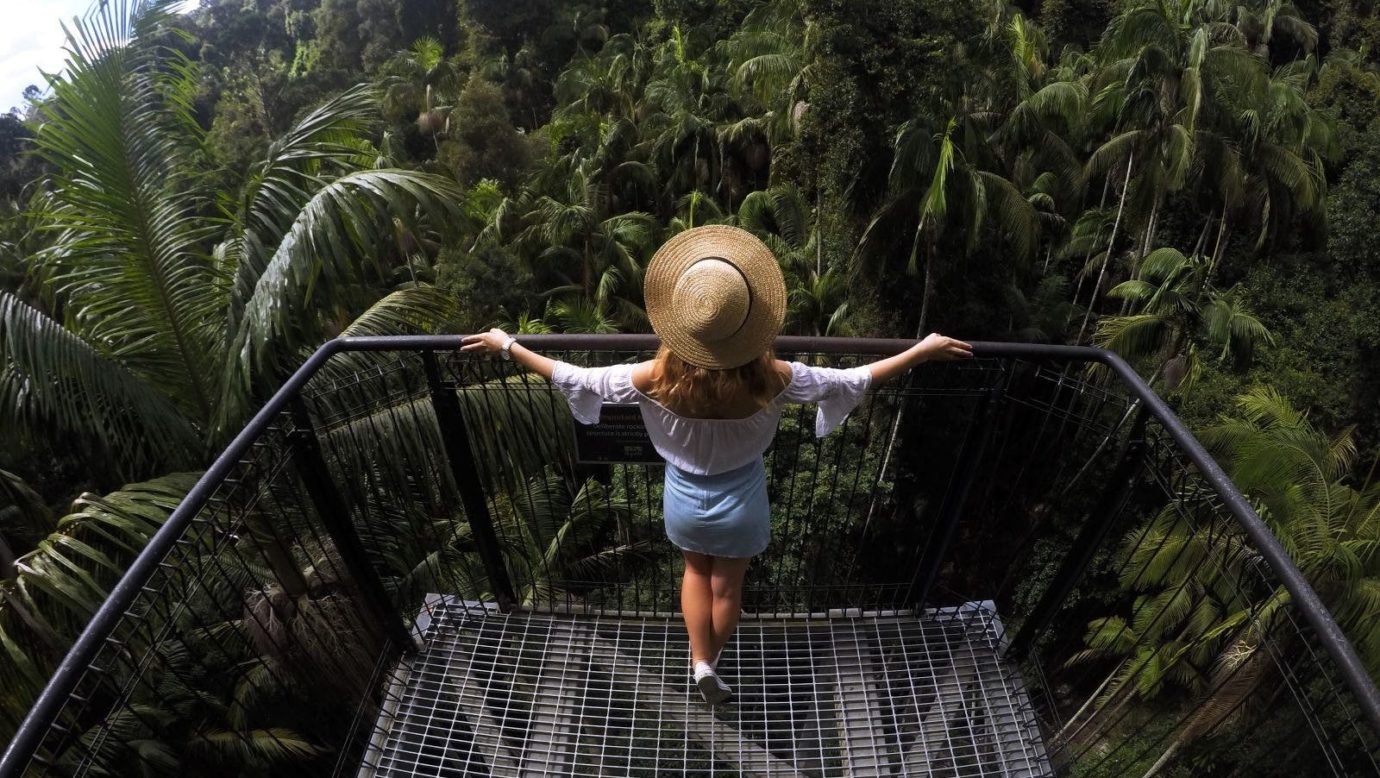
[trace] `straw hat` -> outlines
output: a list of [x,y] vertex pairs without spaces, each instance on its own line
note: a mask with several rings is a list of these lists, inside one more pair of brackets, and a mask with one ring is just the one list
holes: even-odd
[[689,363],[709,369],[728,369],[745,364],[765,353],[782,327],[786,305],[785,282],[776,258],[764,243],[747,231],[731,226],[708,225],[681,232],[662,245],[651,260],[645,275],[644,299],[652,327],[671,351]]

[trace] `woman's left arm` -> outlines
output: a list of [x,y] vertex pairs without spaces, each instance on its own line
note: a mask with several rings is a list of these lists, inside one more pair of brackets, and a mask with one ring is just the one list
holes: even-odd
[[869,364],[874,387],[925,361],[944,361],[969,358],[973,357],[972,346],[968,343],[934,333],[924,339],[905,351]]
[[[550,381],[557,361],[534,352],[514,340],[508,350],[513,360]],[[473,352],[489,351],[487,352],[501,353],[510,336],[501,329],[495,328],[486,333],[467,336],[462,340],[462,351]]]

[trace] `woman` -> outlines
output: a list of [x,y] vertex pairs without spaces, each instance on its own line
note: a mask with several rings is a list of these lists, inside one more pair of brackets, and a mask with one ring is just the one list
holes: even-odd
[[663,505],[667,535],[685,556],[681,606],[690,644],[694,682],[711,705],[727,700],[732,690],[716,673],[717,658],[737,626],[743,578],[751,558],[765,550],[771,533],[763,455],[771,441],[786,403],[818,403],[816,434],[821,437],[837,427],[860,401],[868,388],[925,361],[971,357],[970,345],[934,333],[901,354],[851,369],[822,368],[776,360],[770,348],[783,323],[787,291],[776,259],[762,242],[741,228],[713,225],[684,231],[663,244],[647,268],[644,292],[647,314],[663,345],[654,360],[600,368],[580,368],[533,353],[499,329],[465,338],[463,350],[497,352],[552,381],[569,402],[578,422],[596,423],[602,402],[638,403],[652,443],[666,461]]

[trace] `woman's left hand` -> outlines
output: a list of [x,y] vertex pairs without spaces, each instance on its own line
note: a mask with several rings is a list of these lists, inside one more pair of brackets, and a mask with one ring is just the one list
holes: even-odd
[[935,333],[931,333],[915,347],[925,361],[946,361],[971,358],[973,354],[971,345],[962,341]]
[[494,328],[486,333],[467,336],[462,339],[462,351],[471,352],[485,351],[494,352],[501,352],[503,345],[509,340],[509,334],[498,328]]

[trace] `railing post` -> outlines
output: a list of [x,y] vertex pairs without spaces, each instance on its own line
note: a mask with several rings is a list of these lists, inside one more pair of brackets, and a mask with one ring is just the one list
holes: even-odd
[[308,496],[365,602],[383,624],[384,634],[407,652],[415,651],[417,647],[402,622],[400,612],[391,602],[377,572],[371,564],[351,518],[349,507],[341,491],[333,481],[326,463],[307,408],[300,395],[295,395],[289,403],[295,428],[293,434],[296,450],[294,460]]
[[1146,448],[1145,433],[1149,414],[1143,405],[1138,411],[1130,432],[1127,445],[1100,497],[1086,518],[1078,535],[1051,583],[1013,638],[1008,653],[1018,658],[1031,649],[1038,634],[1046,629],[1078,580],[1083,576],[1114,524],[1111,519],[1121,508],[1137,480],[1135,475],[1142,463]]
[[478,474],[477,464],[472,451],[467,427],[453,386],[449,386],[442,380],[440,368],[434,353],[428,350],[421,353],[434,410],[449,463],[473,536],[499,608],[505,612],[512,610],[517,602]]
[[988,389],[981,394],[974,413],[974,421],[960,448],[955,467],[956,481],[946,493],[939,509],[935,527],[917,570],[916,580],[911,586],[912,600],[919,606],[925,606],[944,559],[955,535],[979,464],[990,442],[1004,388],[999,386]]

